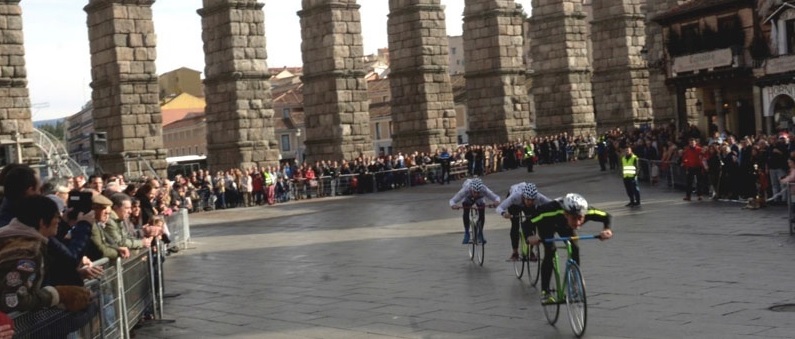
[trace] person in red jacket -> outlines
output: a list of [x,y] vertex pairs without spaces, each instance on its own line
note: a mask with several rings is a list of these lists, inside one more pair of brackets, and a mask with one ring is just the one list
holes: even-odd
[[[686,172],[686,195],[683,200],[690,201],[691,199],[691,194],[694,188],[694,179],[699,180],[701,173],[703,169],[702,154],[701,148],[698,144],[696,138],[690,138],[688,146],[684,148],[682,156],[682,165]],[[701,194],[702,194],[700,189],[695,189],[698,196],[698,200],[702,200]]]

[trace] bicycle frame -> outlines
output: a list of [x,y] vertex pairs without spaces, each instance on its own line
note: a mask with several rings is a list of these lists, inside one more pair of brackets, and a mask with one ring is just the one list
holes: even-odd
[[566,261],[565,272],[563,279],[560,279],[560,269],[559,256],[556,250],[553,256],[553,272],[555,280],[555,292],[554,301],[542,301],[542,305],[546,316],[549,323],[554,325],[558,318],[560,304],[566,304],[568,309],[568,315],[572,329],[576,337],[580,337],[584,334],[587,322],[587,300],[586,296],[585,283],[579,266],[572,257],[573,250],[572,241],[580,239],[599,239],[599,236],[587,235],[585,236],[576,236],[565,238],[553,238],[544,240],[546,243],[563,242],[567,251],[568,257]]
[[565,303],[565,294],[568,278],[569,266],[576,263],[572,257],[572,248],[571,241],[574,240],[598,239],[598,236],[592,235],[586,235],[582,236],[578,236],[559,238],[545,239],[544,242],[563,242],[567,251],[566,270],[567,274],[562,281],[560,278],[559,256],[556,250],[553,259],[553,272],[556,284],[556,301],[559,303]]

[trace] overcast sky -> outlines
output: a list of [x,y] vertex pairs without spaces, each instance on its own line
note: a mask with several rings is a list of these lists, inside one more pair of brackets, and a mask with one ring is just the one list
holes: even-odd
[[[86,15],[82,8],[89,1],[61,0],[22,0],[27,70],[34,121],[64,117],[76,113],[91,97],[90,59]],[[164,73],[182,66],[204,72],[204,61],[201,36],[201,19],[195,11],[202,7],[202,0],[157,0],[152,7],[157,38],[157,73]],[[300,44],[301,40],[299,19],[296,13],[301,8],[301,0],[259,0],[265,3],[268,67],[301,66]],[[363,30],[364,54],[375,53],[378,48],[388,47],[387,28],[388,0],[360,0]],[[446,6],[447,34],[452,36],[461,35],[464,0],[440,0]],[[531,0],[517,0],[529,13]]]

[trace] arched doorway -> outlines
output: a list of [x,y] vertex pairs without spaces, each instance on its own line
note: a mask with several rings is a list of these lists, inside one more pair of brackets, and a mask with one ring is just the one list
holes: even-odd
[[785,130],[792,132],[795,121],[793,121],[793,117],[795,117],[795,100],[787,95],[779,95],[774,100],[772,105],[773,107],[773,119],[774,117],[773,126],[776,131]]

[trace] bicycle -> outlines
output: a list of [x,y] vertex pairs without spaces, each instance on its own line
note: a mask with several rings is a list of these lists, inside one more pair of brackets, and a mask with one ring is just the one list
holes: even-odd
[[[529,245],[527,241],[521,225],[527,218],[526,216],[518,216],[520,225],[519,229],[520,239],[520,245],[519,252],[520,260],[513,261],[514,271],[517,278],[521,280],[524,274],[525,268],[526,266],[528,279],[531,285],[532,286],[536,286],[540,276],[541,266],[541,258],[540,245]],[[531,253],[535,254],[537,260],[534,262],[530,260],[530,255]],[[532,273],[534,270],[536,274],[534,278]]]
[[585,235],[569,237],[544,239],[544,242],[552,243],[555,242],[563,242],[567,251],[568,257],[566,262],[564,278],[562,282],[560,280],[559,257],[556,250],[553,259],[553,276],[555,280],[555,285],[550,287],[550,293],[555,301],[542,300],[541,304],[548,322],[554,326],[558,318],[560,305],[565,302],[567,306],[570,323],[575,336],[579,338],[584,334],[587,323],[587,302],[584,278],[583,278],[579,267],[572,257],[572,249],[571,240],[577,240],[600,239],[599,235]]
[[483,225],[479,222],[481,213],[484,213],[485,208],[493,208],[493,205],[476,206],[474,203],[469,210],[470,215],[469,222],[470,241],[467,245],[468,249],[468,253],[470,260],[475,261],[481,266],[483,265],[485,257],[485,246],[478,234],[482,234]]

